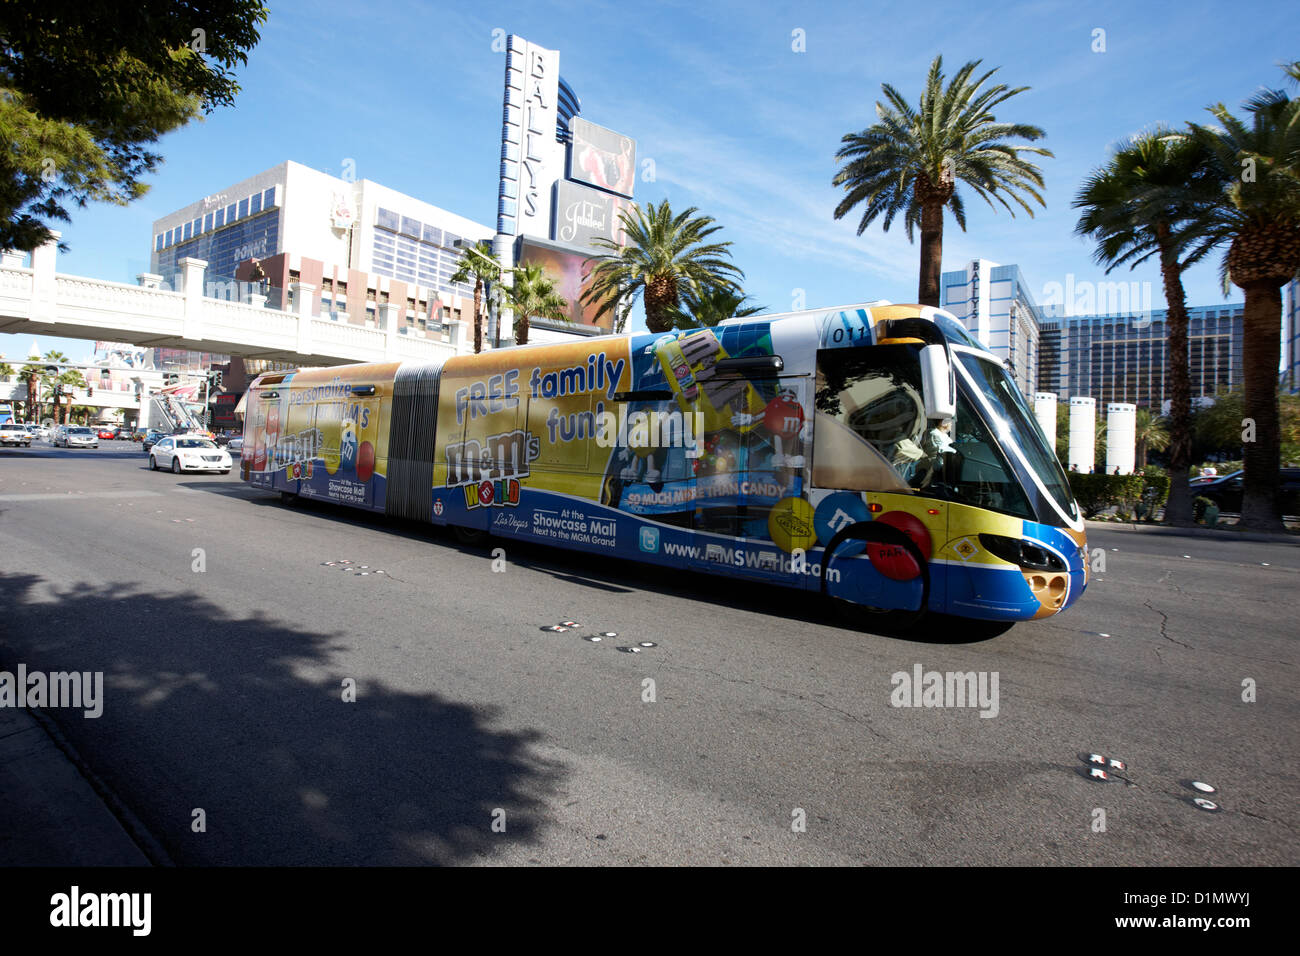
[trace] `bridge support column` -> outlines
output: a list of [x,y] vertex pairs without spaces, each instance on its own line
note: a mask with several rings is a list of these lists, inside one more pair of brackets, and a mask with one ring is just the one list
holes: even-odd
[[313,355],[312,314],[314,285],[310,283],[295,282],[290,284],[290,291],[292,295],[293,312],[296,314],[298,323],[297,338],[297,350],[302,355]]
[[466,335],[468,323],[462,320],[452,320],[447,323],[450,344],[454,347],[457,355],[467,351]]
[[204,260],[188,257],[179,260],[178,264],[181,268],[181,291],[185,297],[184,308],[183,337],[193,342],[201,341],[203,337],[203,309],[204,275],[208,263]]
[[390,303],[378,305],[377,314],[379,328],[385,332],[385,358],[390,361],[397,361],[397,342],[401,318],[401,311],[398,305]]
[[53,323],[57,321],[56,298],[56,264],[58,240],[62,237],[60,232],[52,230],[50,240],[31,251],[31,266],[33,273],[33,287],[32,318],[37,321]]

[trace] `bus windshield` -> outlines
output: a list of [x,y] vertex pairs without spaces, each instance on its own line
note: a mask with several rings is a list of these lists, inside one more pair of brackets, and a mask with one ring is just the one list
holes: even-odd
[[1071,521],[1078,517],[1065,477],[1009,375],[995,362],[955,348],[953,356],[967,375],[959,375],[955,419],[926,421],[916,346],[901,344],[860,349],[824,351],[818,354],[817,437],[814,448],[813,481],[816,486],[869,491],[907,491],[1004,513],[1028,520],[1059,524],[1043,491]]
[[995,431],[999,444],[1018,449],[1038,486],[1025,489],[1037,498],[1043,491],[1064,515],[1073,520],[1078,518],[1077,508],[1065,474],[1051,444],[1042,431],[1007,369],[991,357],[985,358],[977,353],[954,349],[955,358],[971,383],[992,409],[993,419],[989,424]]

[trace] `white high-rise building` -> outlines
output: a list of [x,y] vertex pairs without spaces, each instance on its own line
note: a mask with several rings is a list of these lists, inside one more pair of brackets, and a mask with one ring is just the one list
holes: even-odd
[[1028,395],[1038,390],[1041,311],[1017,265],[1003,266],[986,259],[975,259],[963,270],[943,273],[941,280],[941,306],[956,316],[979,341],[997,355],[1010,363],[1017,384],[1022,392]]

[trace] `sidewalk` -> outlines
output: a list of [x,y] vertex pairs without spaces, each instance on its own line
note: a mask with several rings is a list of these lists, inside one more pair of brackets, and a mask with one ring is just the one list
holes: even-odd
[[0,707],[0,866],[152,866],[76,762],[56,742],[37,719],[25,709]]
[[1107,530],[1180,537],[1211,538],[1224,541],[1237,541],[1287,544],[1300,547],[1300,534],[1294,534],[1242,531],[1237,531],[1231,528],[1210,528],[1204,527],[1178,528],[1155,524],[1141,524],[1085,520],[1088,530]]

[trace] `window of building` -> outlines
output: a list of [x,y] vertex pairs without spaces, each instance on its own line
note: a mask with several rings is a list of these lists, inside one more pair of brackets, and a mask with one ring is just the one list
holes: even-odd
[[259,193],[254,195],[250,199],[250,214],[255,214],[261,212],[262,198],[260,193]]
[[264,190],[262,196],[263,207],[268,209],[275,206],[275,197],[276,187],[272,186]]
[[248,198],[243,198],[238,205],[238,218],[242,219],[249,214],[249,202]]

